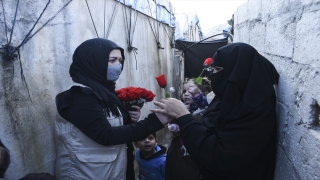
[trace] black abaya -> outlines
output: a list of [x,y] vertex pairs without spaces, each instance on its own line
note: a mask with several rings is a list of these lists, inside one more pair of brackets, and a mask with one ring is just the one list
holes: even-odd
[[181,136],[188,151],[199,166],[204,179],[256,180],[273,180],[276,155],[276,114],[275,110],[276,100],[273,84],[277,83],[279,75],[273,65],[266,59],[262,56],[251,46],[243,43],[236,43],[220,48],[214,56],[214,66],[219,66],[224,68],[221,72],[211,74],[211,82],[213,91],[216,95],[207,110],[202,119],[202,124],[195,121],[191,115],[186,115],[177,119],[179,125],[181,130]]

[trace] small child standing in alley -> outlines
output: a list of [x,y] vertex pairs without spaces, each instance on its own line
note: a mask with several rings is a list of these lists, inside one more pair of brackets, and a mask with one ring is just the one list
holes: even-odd
[[134,143],[135,147],[139,148],[139,149],[136,153],[136,161],[138,162],[139,166],[139,179],[142,180],[164,180],[165,175],[166,153],[166,148],[160,145],[157,145],[158,139],[157,141],[156,133],[154,133],[150,135],[145,139],[135,142]]

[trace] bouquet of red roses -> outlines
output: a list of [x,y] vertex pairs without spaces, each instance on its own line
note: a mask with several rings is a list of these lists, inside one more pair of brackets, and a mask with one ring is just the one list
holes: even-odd
[[129,87],[124,88],[117,90],[116,91],[118,97],[124,104],[128,110],[132,109],[132,106],[135,105],[140,107],[141,109],[145,102],[149,102],[153,100],[156,95],[151,91],[144,88],[136,87],[129,86]]

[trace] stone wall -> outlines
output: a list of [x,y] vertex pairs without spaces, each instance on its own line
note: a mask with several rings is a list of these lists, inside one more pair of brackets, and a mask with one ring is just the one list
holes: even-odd
[[[28,173],[47,172],[54,174],[55,153],[54,130],[54,120],[57,115],[54,99],[56,94],[69,88],[72,82],[68,72],[72,59],[73,52],[78,45],[88,39],[97,37],[85,0],[73,0],[31,39],[19,49],[19,58],[12,62],[0,55],[0,137],[3,143],[9,148],[11,156],[11,163],[4,179],[18,179]],[[170,46],[171,41],[169,37],[172,33],[173,29],[168,26],[153,19],[149,19],[154,28],[158,28],[159,41],[164,49],[158,49],[155,37],[148,21],[148,17],[133,10],[131,15],[138,15],[131,45],[138,49],[136,54],[127,50],[127,33],[123,11],[126,10],[128,15],[131,10],[121,4],[116,5],[117,1],[113,0],[87,0],[99,37],[104,38],[109,26],[113,22],[108,38],[114,41],[125,49],[126,60],[123,72],[117,82],[117,89],[131,85],[143,87],[152,90],[157,96],[157,100],[165,97],[164,92],[157,83],[154,77],[165,73],[168,82],[167,92],[172,85],[172,66],[174,50]],[[26,0],[20,1],[18,8],[15,25],[13,26],[16,7],[18,0],[2,0],[4,7],[4,13],[0,7],[0,46],[7,45],[13,29],[11,45],[15,47],[20,44],[39,16],[48,1]],[[33,32],[34,33],[61,9],[70,0],[55,0],[50,3]],[[148,115],[150,107],[154,107],[153,103],[146,103],[142,110],[142,118]],[[23,73],[28,90],[22,80],[21,69],[23,69]],[[112,13],[115,12],[114,20],[112,21]],[[8,28],[7,34],[4,27]],[[4,21],[4,14],[7,22]],[[117,11],[113,10],[117,7]]]
[[319,124],[320,102],[320,56],[320,0],[250,0],[238,8],[235,14],[235,32],[234,42],[244,42],[253,46],[275,65],[280,75],[279,85],[276,85],[277,101],[278,131],[278,149],[275,179],[282,180],[286,179],[290,180],[301,179],[320,179],[319,169],[320,167],[320,128]]

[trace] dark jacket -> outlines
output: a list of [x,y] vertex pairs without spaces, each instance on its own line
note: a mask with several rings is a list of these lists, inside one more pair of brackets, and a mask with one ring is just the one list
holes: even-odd
[[184,145],[180,136],[179,137],[173,138],[167,152],[166,171],[166,180],[199,180],[200,178],[199,167],[195,162],[188,152]]

